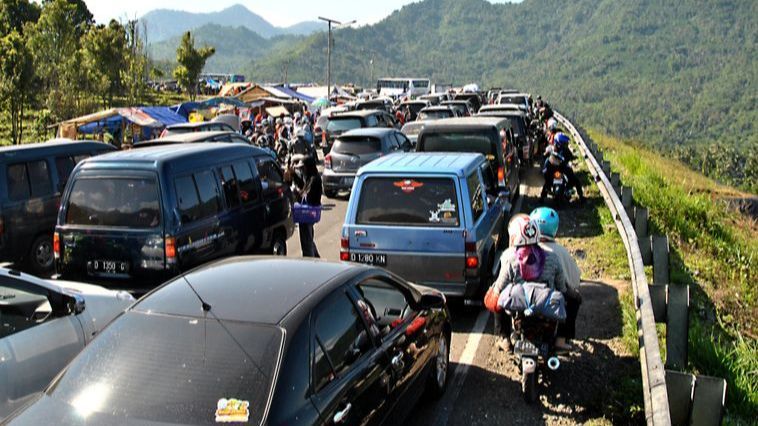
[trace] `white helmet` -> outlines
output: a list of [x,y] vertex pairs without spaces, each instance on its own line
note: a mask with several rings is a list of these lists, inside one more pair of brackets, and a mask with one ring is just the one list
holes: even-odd
[[519,226],[518,233],[513,240],[513,247],[523,247],[538,244],[540,237],[540,230],[537,222],[530,219],[526,221],[519,221]]
[[558,129],[558,125],[557,121],[553,118],[551,118],[550,120],[549,118],[547,125],[549,130],[551,131],[555,131]]
[[523,213],[519,213],[512,216],[508,224],[508,233],[510,244],[510,246],[513,246],[516,238],[520,235],[520,230],[522,226],[530,220],[529,216]]

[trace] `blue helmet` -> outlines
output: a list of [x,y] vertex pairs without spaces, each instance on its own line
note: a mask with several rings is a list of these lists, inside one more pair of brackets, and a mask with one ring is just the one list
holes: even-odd
[[538,226],[542,235],[553,238],[557,235],[559,224],[559,216],[557,212],[551,208],[545,207],[539,207],[530,214],[530,219],[535,222]]
[[569,137],[560,131],[559,133],[557,133],[554,139],[554,144],[556,148],[561,149],[568,145],[570,141]]

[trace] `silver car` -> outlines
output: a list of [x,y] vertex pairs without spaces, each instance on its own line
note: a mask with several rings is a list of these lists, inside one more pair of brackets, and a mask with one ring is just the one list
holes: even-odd
[[109,290],[93,285],[63,281],[45,280],[9,269],[0,268],[0,419],[4,418],[35,394],[43,390],[54,377],[112,320],[134,302],[134,298],[126,292]]

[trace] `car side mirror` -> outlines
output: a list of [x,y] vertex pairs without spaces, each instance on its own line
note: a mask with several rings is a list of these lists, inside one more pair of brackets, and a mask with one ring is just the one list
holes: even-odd
[[440,293],[425,293],[420,296],[419,303],[420,308],[425,309],[437,309],[442,308],[446,305],[446,300],[444,296]]
[[85,305],[85,300],[81,295],[77,294],[68,295],[70,299],[67,304],[68,308],[70,314],[78,315],[85,311],[86,303]]

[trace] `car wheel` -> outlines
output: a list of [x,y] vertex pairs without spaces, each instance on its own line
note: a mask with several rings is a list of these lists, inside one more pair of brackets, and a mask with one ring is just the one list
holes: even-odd
[[28,258],[28,265],[31,271],[34,275],[41,276],[49,275],[54,270],[54,259],[52,237],[47,235],[43,235],[36,238],[32,244]]
[[438,341],[437,353],[436,354],[433,361],[433,367],[429,379],[427,390],[430,395],[436,399],[441,397],[445,392],[448,382],[449,368],[450,346],[449,336],[443,335]]
[[337,195],[337,191],[335,190],[329,189],[325,189],[324,191],[324,195],[328,198],[335,198]]
[[277,232],[273,237],[272,248],[272,254],[275,256],[287,256],[287,244],[286,239],[281,232]]

